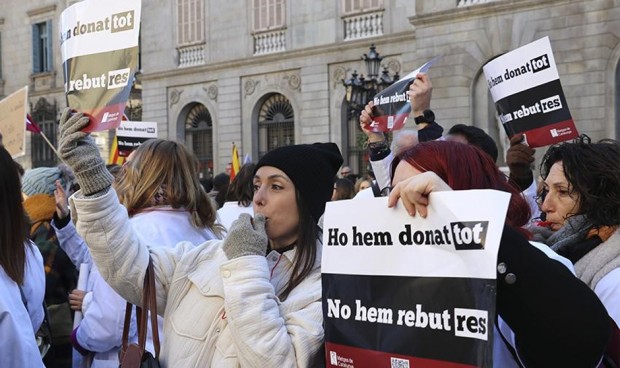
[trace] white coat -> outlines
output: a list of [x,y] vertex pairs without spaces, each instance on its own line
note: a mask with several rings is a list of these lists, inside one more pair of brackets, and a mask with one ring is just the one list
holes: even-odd
[[22,289],[27,303],[27,308],[24,304],[18,284],[8,277],[4,269],[0,266],[0,367],[23,368],[33,368],[44,367],[38,347],[35,340],[35,333],[39,328],[44,318],[43,303],[45,288],[45,276],[42,257],[38,248],[30,241],[26,247],[26,264]]
[[197,246],[187,242],[180,243],[173,247],[148,248],[137,236],[127,219],[127,212],[120,205],[113,189],[98,198],[80,198],[80,191],[70,199],[77,212],[77,229],[83,234],[103,277],[123,296],[135,303],[141,299],[143,277],[151,256],[155,270],[158,307],[158,313],[164,316],[164,328],[165,338],[160,359],[163,367],[308,367],[324,360],[320,351],[324,338],[321,297],[320,250],[312,272],[282,301],[277,297],[291,277],[295,249],[280,255],[273,251],[267,256],[244,256],[229,261],[222,250],[223,241],[213,240]]
[[[208,240],[217,239],[216,235],[208,228],[196,228],[191,221],[191,215],[189,211],[182,209],[175,209],[170,206],[159,206],[150,208],[131,217],[130,222],[138,238],[150,248],[166,246],[172,246],[182,241],[186,241],[196,245],[203,243]],[[164,341],[164,320],[162,316],[158,316],[158,335],[161,346]],[[149,327],[147,335],[146,349],[155,355],[153,343],[152,331]]]
[[217,222],[223,226],[228,231],[233,222],[238,219],[240,214],[245,213],[252,215],[254,214],[252,203],[247,207],[239,205],[239,203],[235,201],[236,202],[225,202],[221,208],[217,210]]

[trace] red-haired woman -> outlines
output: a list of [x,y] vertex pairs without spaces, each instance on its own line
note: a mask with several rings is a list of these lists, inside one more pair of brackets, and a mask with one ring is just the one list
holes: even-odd
[[610,333],[609,318],[605,309],[594,293],[571,272],[572,268],[569,262],[542,245],[528,242],[525,231],[520,228],[529,220],[529,207],[516,188],[511,186],[489,156],[476,147],[457,142],[433,141],[419,144],[400,153],[392,163],[392,182],[393,188],[388,201],[388,206],[394,206],[400,198],[409,214],[425,217],[427,212],[428,194],[435,191],[478,189],[492,189],[512,193],[498,255],[497,312],[499,317],[495,329],[496,336],[494,350],[494,365],[504,367],[561,367],[594,367],[601,361]]

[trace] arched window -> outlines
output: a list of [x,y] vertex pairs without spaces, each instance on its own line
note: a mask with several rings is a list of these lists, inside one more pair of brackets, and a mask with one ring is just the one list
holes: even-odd
[[185,141],[188,148],[197,156],[200,165],[199,174],[199,178],[208,178],[212,176],[213,162],[213,144],[212,119],[210,114],[205,106],[199,103],[195,103],[190,109],[185,120]]
[[258,122],[258,142],[259,158],[269,151],[276,148],[295,144],[294,133],[294,111],[288,99],[284,96],[280,94],[274,93],[267,97],[259,109]]
[[[57,135],[57,126],[56,122],[57,110],[56,104],[51,104],[44,98],[40,98],[32,110],[31,116],[51,143],[56,147]],[[56,166],[58,159],[53,151],[40,134],[33,133],[31,136],[31,158],[33,167],[47,167]]]

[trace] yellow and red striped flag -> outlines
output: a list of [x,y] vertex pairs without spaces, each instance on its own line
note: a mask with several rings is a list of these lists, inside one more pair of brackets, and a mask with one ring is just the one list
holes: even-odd
[[231,182],[239,171],[241,166],[240,161],[239,154],[236,146],[234,142],[233,141],[232,156],[232,165],[230,178]]
[[[118,141],[116,133],[115,135],[111,145],[109,157],[108,164],[112,164],[123,165],[126,159],[126,157],[125,156],[121,156],[118,147]],[[128,117],[124,114],[123,113],[122,120],[123,121],[128,121]]]
[[122,165],[125,161],[126,157],[122,156],[120,156],[118,148],[118,142],[117,137],[115,134],[110,150],[110,154],[108,164],[113,164]]

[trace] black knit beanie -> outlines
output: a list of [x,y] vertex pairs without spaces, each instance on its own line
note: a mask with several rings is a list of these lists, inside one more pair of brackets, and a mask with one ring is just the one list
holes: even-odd
[[334,179],[343,162],[343,158],[337,145],[333,143],[315,143],[313,144],[303,144],[280,147],[270,151],[258,161],[254,173],[262,166],[271,166],[280,169],[291,179],[316,223],[324,212],[326,202],[330,200],[333,190]]

